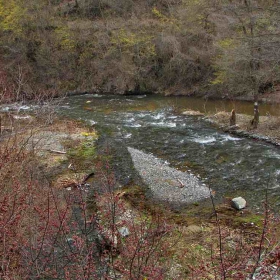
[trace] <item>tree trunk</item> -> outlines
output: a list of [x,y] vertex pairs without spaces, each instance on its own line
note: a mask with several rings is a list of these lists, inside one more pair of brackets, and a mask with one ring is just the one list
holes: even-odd
[[232,126],[236,125],[236,114],[234,108],[231,113],[230,122],[230,126]]
[[256,95],[254,105],[254,117],[252,121],[251,122],[252,125],[254,129],[256,129],[259,123],[259,107],[258,98]]

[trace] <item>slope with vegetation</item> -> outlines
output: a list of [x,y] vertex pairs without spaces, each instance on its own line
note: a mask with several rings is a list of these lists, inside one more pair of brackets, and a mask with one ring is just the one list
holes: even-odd
[[[279,220],[270,213],[267,198],[264,204],[264,215],[254,214],[247,209],[240,211],[235,210],[226,203],[218,206],[210,203],[206,205],[196,203],[180,211],[173,211],[166,205],[157,203],[146,196],[145,186],[131,164],[132,160],[124,145],[107,137],[101,137],[97,140],[97,132],[77,121],[52,119],[52,124],[48,124],[42,119],[33,117],[14,120],[14,134],[0,134],[0,181],[1,185],[0,206],[0,279],[122,279],[126,280],[193,279],[278,279],[280,260],[279,235]],[[3,120],[6,126],[11,122],[8,118]],[[124,162],[126,167],[122,168]]]
[[74,91],[98,91],[115,93],[138,92],[157,92],[165,94],[196,94],[205,95],[213,94],[225,96],[244,95],[255,95],[272,89],[279,83],[279,63],[280,59],[279,20],[280,6],[278,1],[245,0],[241,1],[219,0],[200,0],[196,1],[186,0],[118,0],[32,0],[28,1],[16,0],[7,1],[0,0],[0,82],[2,97],[14,99],[40,97]]

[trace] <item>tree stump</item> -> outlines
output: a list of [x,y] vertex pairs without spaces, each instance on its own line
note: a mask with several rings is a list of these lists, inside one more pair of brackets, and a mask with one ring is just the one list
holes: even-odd
[[258,102],[255,102],[254,105],[254,117],[251,121],[251,125],[252,125],[254,129],[256,129],[259,123],[259,109]]
[[235,110],[234,108],[231,112],[230,122],[230,126],[232,126],[236,125],[236,115]]

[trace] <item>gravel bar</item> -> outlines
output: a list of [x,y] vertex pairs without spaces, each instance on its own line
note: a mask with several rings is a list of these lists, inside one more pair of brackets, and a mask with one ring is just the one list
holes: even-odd
[[130,147],[128,147],[128,151],[130,152],[135,168],[139,173],[143,180],[148,186],[154,198],[163,201],[173,204],[179,205],[193,203],[210,197],[210,193],[209,188],[204,185],[197,177],[189,173],[180,171],[171,167],[166,163],[152,155]]

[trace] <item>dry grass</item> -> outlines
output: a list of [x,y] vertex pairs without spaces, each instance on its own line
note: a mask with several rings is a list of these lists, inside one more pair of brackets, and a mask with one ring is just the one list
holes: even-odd
[[[236,124],[238,125],[239,129],[255,134],[257,134],[261,136],[265,136],[279,143],[280,145],[280,117],[268,116],[260,116],[260,122],[257,128],[258,129],[253,129],[250,123],[251,119],[252,121],[252,116],[247,115],[243,114],[236,114]],[[231,113],[222,111],[214,115],[209,117],[215,123],[220,126],[226,127],[229,126],[229,121]]]

